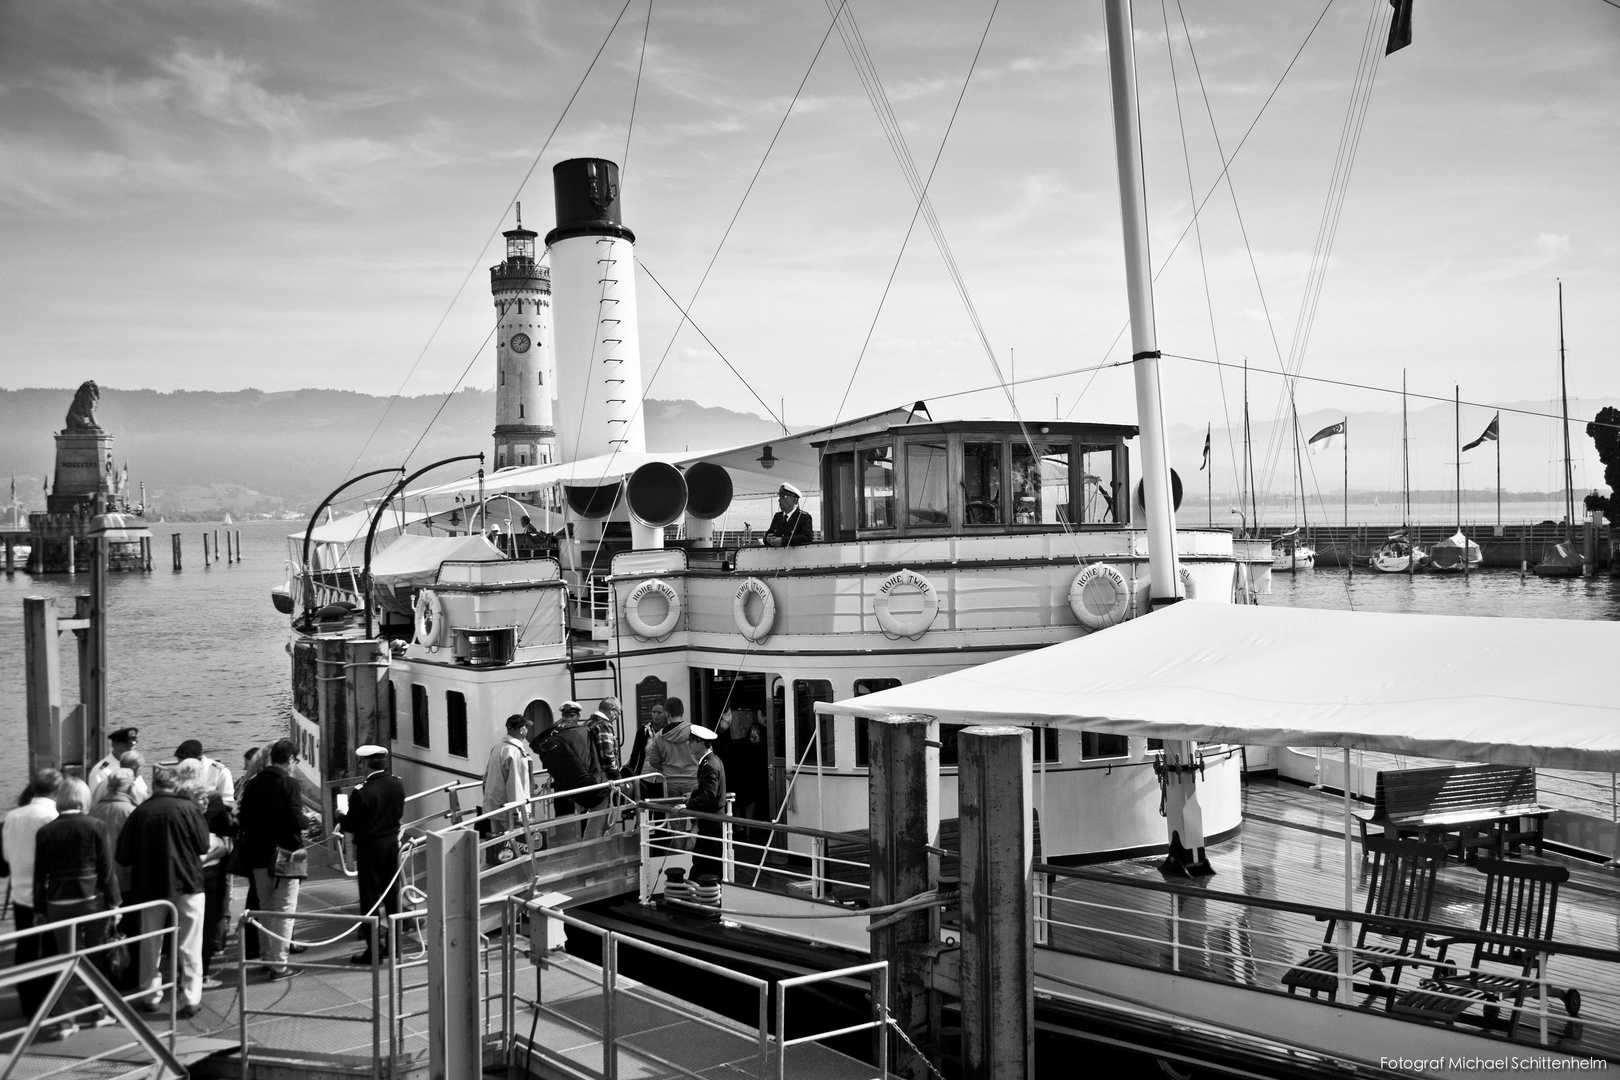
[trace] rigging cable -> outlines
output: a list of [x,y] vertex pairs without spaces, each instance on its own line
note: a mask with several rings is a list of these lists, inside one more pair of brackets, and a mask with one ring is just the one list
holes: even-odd
[[628,161],[636,109],[639,99],[639,91],[644,65],[648,39],[650,35],[650,25],[654,0],[648,0],[648,8],[632,98],[630,113],[626,131],[625,146],[620,165],[620,185],[621,193],[625,185],[628,169]]

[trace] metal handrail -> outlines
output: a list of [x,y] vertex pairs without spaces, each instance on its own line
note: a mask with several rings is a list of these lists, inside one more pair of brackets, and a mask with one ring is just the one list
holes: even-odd
[[[776,1019],[777,1047],[776,1080],[785,1080],[786,1052],[788,1047],[866,1030],[885,1031],[889,1023],[888,1008],[889,961],[877,961],[826,972],[821,972],[780,980],[777,985]],[[787,993],[790,989],[869,973],[877,973],[879,988],[873,998],[874,1020],[792,1039],[786,1038]],[[886,1032],[876,1040],[878,1047],[878,1077],[888,1078],[888,1039]]]

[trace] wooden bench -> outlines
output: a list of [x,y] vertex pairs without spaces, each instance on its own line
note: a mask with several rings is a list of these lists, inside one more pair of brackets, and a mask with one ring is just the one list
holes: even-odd
[[1364,850],[1368,825],[1379,825],[1390,839],[1415,837],[1425,842],[1444,842],[1450,852],[1473,862],[1475,847],[1491,847],[1500,858],[1526,842],[1532,843],[1538,856],[1542,850],[1542,824],[1554,808],[1538,803],[1534,768],[1483,764],[1378,772],[1373,814],[1358,817]]

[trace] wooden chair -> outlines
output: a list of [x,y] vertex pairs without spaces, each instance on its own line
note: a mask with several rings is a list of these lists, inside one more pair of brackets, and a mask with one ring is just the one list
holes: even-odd
[[[1372,981],[1354,984],[1353,990],[1392,1001],[1402,969],[1423,959],[1423,934],[1417,930],[1378,923],[1378,916],[1391,917],[1422,922],[1429,918],[1436,873],[1447,857],[1445,846],[1412,840],[1398,840],[1374,835],[1366,839],[1366,853],[1372,860],[1364,918],[1360,920],[1350,955],[1352,977],[1370,971]],[[1281,981],[1292,994],[1306,989],[1313,999],[1324,993],[1330,1002],[1335,999],[1339,986],[1341,952],[1336,936],[1338,919],[1329,917],[1322,945],[1313,948],[1309,956],[1283,974]]]
[[[1486,941],[1475,941],[1470,969],[1460,971],[1445,961],[1450,946],[1465,938],[1433,938],[1428,943],[1438,947],[1433,978],[1423,980],[1417,988],[1393,1003],[1392,1013],[1450,1025],[1462,1017],[1476,1002],[1482,1005],[1481,1026],[1488,1028],[1504,1026],[1499,1017],[1501,1005],[1511,1000],[1510,1013],[1504,1028],[1511,1039],[1520,1021],[1524,1000],[1539,984],[1543,953]],[[1560,885],[1569,879],[1568,869],[1562,866],[1511,864],[1501,860],[1481,858],[1477,868],[1487,876],[1480,923],[1480,931],[1536,940],[1551,941]],[[1579,1015],[1580,991],[1548,987],[1549,993],[1561,999],[1569,1016]],[[1512,968],[1512,973],[1498,973],[1481,968],[1488,963]]]

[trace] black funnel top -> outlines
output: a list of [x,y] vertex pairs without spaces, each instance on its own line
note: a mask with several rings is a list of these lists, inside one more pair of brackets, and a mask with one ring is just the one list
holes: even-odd
[[620,204],[619,171],[616,163],[598,158],[580,158],[559,162],[553,169],[557,227],[547,234],[545,241],[547,246],[566,238],[589,235],[622,237],[634,243],[634,234],[622,225]]

